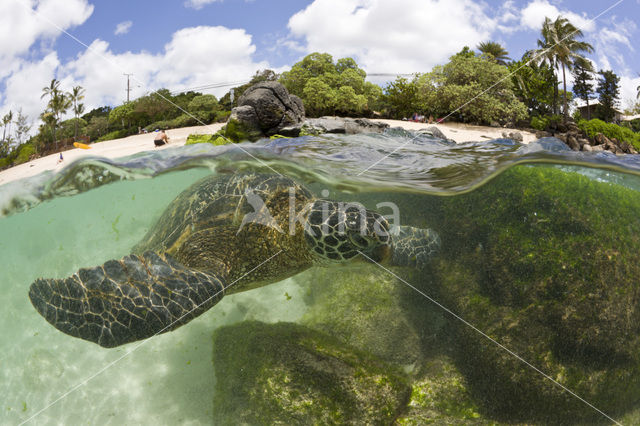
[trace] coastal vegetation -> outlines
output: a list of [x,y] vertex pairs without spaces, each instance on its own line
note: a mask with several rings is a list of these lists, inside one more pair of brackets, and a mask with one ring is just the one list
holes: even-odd
[[[474,124],[528,128],[547,130],[569,119],[569,106],[575,97],[585,102],[587,106],[584,117],[578,113],[574,117],[575,121],[597,119],[608,124],[605,135],[618,134],[627,142],[636,144],[640,121],[623,123],[627,132],[615,124],[620,94],[619,77],[611,70],[594,71],[592,63],[583,55],[594,52],[592,44],[582,40],[583,33],[563,16],[553,20],[546,18],[542,26],[536,48],[526,51],[519,60],[511,60],[508,50],[495,41],[484,41],[477,45],[477,52],[467,47],[450,57],[447,63],[435,66],[431,71],[399,76],[382,87],[367,80],[367,73],[350,57],[335,59],[330,54],[317,52],[308,55],[280,75],[272,70],[259,70],[248,83],[232,89],[218,100],[214,95],[195,92],[173,93],[167,89],[160,89],[118,106],[103,106],[85,113],[85,89],[76,85],[66,93],[55,78],[42,91],[42,98],[49,102],[39,118],[38,132],[26,139],[31,130],[30,118],[19,112],[8,111],[2,118],[3,129],[0,144],[0,168],[26,161],[33,157],[67,149],[71,142],[82,137],[84,141],[103,141],[161,128],[172,128],[226,121],[241,95],[254,84],[267,81],[280,81],[290,93],[302,98],[307,117],[330,115],[408,119],[417,117],[436,120],[449,120]],[[572,92],[567,90],[568,72],[573,74],[574,82]],[[640,103],[635,103],[626,113],[640,113]],[[599,121],[582,127],[592,129],[602,127]]]

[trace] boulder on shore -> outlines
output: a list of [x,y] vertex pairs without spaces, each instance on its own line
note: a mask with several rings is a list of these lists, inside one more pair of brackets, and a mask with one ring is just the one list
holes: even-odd
[[389,128],[389,124],[369,120],[362,118],[323,117],[319,118],[310,118],[305,121],[302,126],[302,135],[317,135],[326,133],[337,134],[381,133],[386,129]]
[[224,136],[235,142],[246,140],[255,141],[260,138],[280,134],[287,136],[298,136],[301,124],[304,119],[304,108],[301,99],[294,95],[290,95],[286,88],[280,83],[272,81],[267,81],[253,85],[242,94],[238,100],[238,107],[234,108],[224,129]]

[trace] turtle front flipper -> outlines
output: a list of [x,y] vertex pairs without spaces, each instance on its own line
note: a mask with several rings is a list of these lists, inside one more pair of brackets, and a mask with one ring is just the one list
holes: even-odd
[[206,273],[186,268],[167,255],[147,252],[142,255],[130,255],[118,260],[110,260],[101,266],[80,269],[77,273],[65,279],[38,279],[30,286],[29,297],[34,307],[52,325],[67,334],[87,340],[109,348],[146,338],[175,329],[203,313],[218,302],[224,295],[225,277],[220,274]]
[[431,229],[424,229],[407,226],[396,226],[390,231],[392,238],[392,253],[391,264],[394,266],[408,266],[422,268],[427,265],[428,260],[438,252],[441,242],[439,235]]

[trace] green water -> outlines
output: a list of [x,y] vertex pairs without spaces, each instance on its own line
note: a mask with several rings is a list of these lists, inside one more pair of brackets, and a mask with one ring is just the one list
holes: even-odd
[[0,219],[0,258],[3,266],[0,276],[4,295],[0,315],[2,334],[0,341],[0,393],[3,397],[0,413],[0,424],[18,424],[51,404],[29,424],[206,424],[211,423],[214,380],[211,362],[211,334],[215,327],[248,319],[259,319],[263,321],[295,321],[303,311],[299,286],[290,281],[249,293],[228,297],[213,310],[180,330],[120,349],[108,350],[67,336],[50,327],[33,309],[27,297],[29,283],[39,277],[66,277],[79,269],[126,255],[173,198],[192,183],[211,172],[203,169],[168,174],[157,178],[111,184],[73,197],[65,197],[46,202],[24,213]]
[[[188,148],[143,157],[109,167],[131,179],[108,184],[94,179],[75,186],[48,183],[26,196],[30,209],[8,209],[4,198],[2,208],[13,213],[0,218],[0,284],[3,296],[0,306],[0,424],[225,424],[216,410],[226,403],[232,419],[246,408],[234,405],[234,393],[216,387],[221,374],[242,384],[244,353],[234,351],[235,343],[219,350],[217,362],[212,337],[216,330],[234,330],[238,347],[251,347],[246,329],[224,328],[251,320],[267,323],[295,322],[338,338],[338,344],[370,353],[403,373],[413,396],[392,415],[412,424],[435,423],[515,422],[536,424],[611,423],[607,416],[632,425],[639,417],[640,359],[633,353],[640,344],[638,268],[640,264],[640,182],[634,161],[607,157],[580,157],[546,148],[532,154],[531,148],[503,144],[454,147],[427,140],[360,177],[355,173],[396,148],[386,140],[338,137],[325,139],[266,142],[248,148],[258,159],[221,148]],[[397,270],[397,278],[373,265],[314,269],[282,282],[225,298],[213,309],[173,332],[111,350],[63,334],[48,324],[32,307],[27,295],[30,284],[39,277],[64,278],[80,269],[125,256],[178,194],[205,175],[243,170],[265,171],[271,166],[330,199],[360,201],[370,208],[387,201],[398,206],[402,224],[435,229],[442,237],[442,250],[426,271]],[[604,412],[596,411],[478,333],[482,331]],[[257,387],[252,397],[237,397],[244,404],[256,404],[255,395],[270,390]],[[521,161],[556,163],[514,167]]]

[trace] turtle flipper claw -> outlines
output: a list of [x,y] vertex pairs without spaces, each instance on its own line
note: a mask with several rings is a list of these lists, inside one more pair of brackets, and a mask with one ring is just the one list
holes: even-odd
[[34,307],[52,325],[67,334],[93,342],[105,347],[113,347],[150,337],[179,327],[207,310],[218,302],[224,296],[224,277],[189,269],[179,264],[168,255],[148,251],[142,255],[130,255],[118,260],[111,260],[100,266],[80,269],[76,274],[64,279],[38,279],[30,286],[29,297]]

